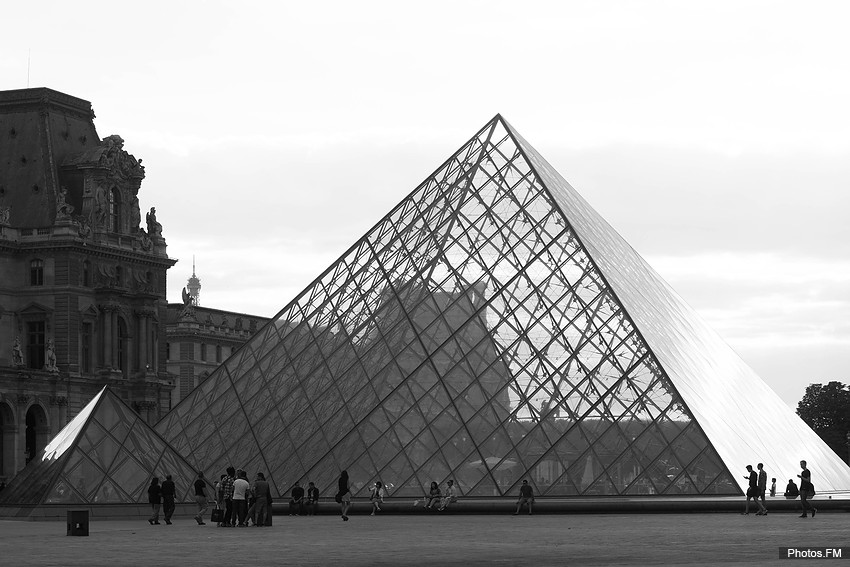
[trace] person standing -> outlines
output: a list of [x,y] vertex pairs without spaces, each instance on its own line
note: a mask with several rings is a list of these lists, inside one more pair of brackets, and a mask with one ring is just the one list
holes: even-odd
[[776,478],[772,478],[772,482],[770,490],[770,496],[775,498],[776,494]]
[[166,477],[161,486],[161,493],[163,504],[163,510],[165,522],[168,525],[172,525],[171,519],[176,507],[175,503],[176,491],[176,486],[172,479],[172,475],[167,474]]
[[153,477],[148,490],[148,498],[152,508],[152,514],[148,520],[151,525],[158,525],[161,523],[158,521],[161,504],[161,488],[158,477]]
[[341,473],[338,483],[338,500],[341,505],[341,514],[343,521],[348,521],[347,513],[351,503],[350,480],[347,471],[343,470]]
[[372,489],[370,496],[370,502],[372,503],[373,509],[371,515],[375,515],[376,513],[381,511],[380,504],[383,503],[383,486],[381,481],[377,481]]
[[271,497],[269,484],[265,479],[263,472],[258,472],[254,483],[252,489],[255,498],[254,511],[254,526],[260,527],[271,524],[266,524],[266,519],[269,512],[269,501]]
[[765,499],[767,487],[767,475],[762,463],[757,463],[758,475],[758,493],[760,510],[756,515],[767,515],[768,513],[765,504]]
[[236,472],[233,466],[229,466],[226,470],[227,475],[221,482],[221,487],[222,497],[225,507],[225,512],[222,524],[223,527],[233,527],[235,524],[233,510],[233,497],[235,477]]
[[523,504],[527,504],[528,508],[528,514],[532,516],[532,506],[534,501],[533,488],[529,485],[527,480],[523,480],[520,489],[520,494],[515,513],[512,515],[518,515]]
[[198,511],[194,518],[197,521],[198,525],[204,525],[203,516],[206,512],[208,508],[208,503],[206,493],[206,483],[204,479],[204,475],[202,471],[199,471],[196,481],[194,483],[194,491],[195,497],[198,507]]
[[249,484],[245,471],[239,470],[233,485],[233,507],[237,522],[237,527],[246,527],[247,503]]
[[801,474],[797,475],[801,480],[800,491],[802,513],[800,517],[803,518],[807,517],[807,509],[811,510],[811,514],[814,519],[817,509],[812,506],[809,501],[815,494],[814,486],[811,481],[811,473],[807,468],[807,464],[805,460],[799,462],[802,469]]
[[319,490],[312,481],[308,483],[307,496],[307,513],[311,516],[315,514],[317,510],[319,498]]
[[289,504],[289,514],[290,516],[303,514],[304,490],[300,485],[298,481],[295,481],[291,490],[291,498]]

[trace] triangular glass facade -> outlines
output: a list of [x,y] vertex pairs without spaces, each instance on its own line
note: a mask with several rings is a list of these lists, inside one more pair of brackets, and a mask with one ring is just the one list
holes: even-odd
[[[730,419],[703,382],[758,381],[754,391],[773,394],[655,273],[501,117],[497,116],[384,218],[157,425],[157,430],[196,466],[212,474],[230,465],[268,472],[280,495],[295,481],[313,481],[325,493],[332,491],[339,472],[347,469],[359,496],[376,480],[382,480],[394,496],[420,496],[432,482],[454,478],[463,495],[487,497],[515,494],[525,477],[541,496],[740,494],[740,484],[728,465],[740,449],[716,446],[738,444],[751,452],[744,463],[733,461],[734,471],[750,462],[780,463],[752,442],[751,432],[723,437],[730,426],[709,422]],[[820,440],[798,420],[790,426],[807,429],[798,435],[810,455]],[[699,397],[682,398],[700,388],[710,412],[695,419]],[[787,418],[771,399],[769,422]],[[719,437],[710,441],[703,418]],[[717,368],[731,376],[715,377]]]
[[147,503],[147,489],[153,476],[164,478],[167,473],[172,475],[177,486],[177,502],[190,502],[194,500],[193,484],[196,474],[193,468],[181,457],[175,453],[153,429],[108,388],[104,387],[92,400],[45,448],[41,456],[28,464],[0,494],[0,506],[17,505],[103,503]]

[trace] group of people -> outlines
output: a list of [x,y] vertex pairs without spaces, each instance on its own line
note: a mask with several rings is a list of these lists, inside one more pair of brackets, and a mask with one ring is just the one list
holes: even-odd
[[[424,509],[442,511],[449,507],[452,503],[457,501],[457,497],[453,479],[448,479],[446,485],[446,489],[443,493],[437,483],[432,481],[430,485],[429,494],[425,495],[423,501],[425,504]],[[420,501],[416,499],[414,506],[418,505]]]
[[[248,481],[246,471],[230,466],[215,484],[216,498],[216,510],[214,519],[219,527],[246,527],[251,526],[260,527],[272,525],[272,499],[270,486],[262,472],[257,472],[252,482]],[[196,519],[202,519],[202,514],[200,510]]]
[[[215,484],[215,510],[213,519],[219,527],[271,526],[272,522],[272,498],[269,484],[262,472],[257,473],[253,481],[249,483],[246,471],[230,466]],[[151,525],[159,525],[159,515],[162,508],[165,523],[170,526],[175,507],[176,488],[170,473],[160,485],[159,477],[153,477],[147,493],[153,511],[148,520]],[[757,471],[750,465],[746,465],[748,486],[744,515],[749,515],[751,499],[758,508],[756,515],[763,516],[769,514],[764,501],[767,491],[767,474],[762,463],[757,463]],[[289,508],[289,515],[316,514],[319,500],[319,489],[310,481],[306,490],[296,481],[292,487]],[[800,485],[799,490],[791,478],[785,492],[785,498],[801,497],[802,517],[808,517],[808,511],[813,518],[817,511],[809,501],[816,493],[806,461],[801,461]],[[437,482],[431,482],[429,492],[423,499],[425,509],[442,511],[458,500],[453,479],[446,482],[445,492],[441,490]],[[351,503],[351,484],[347,471],[342,471],[338,481],[338,490],[334,500],[340,504],[342,521],[348,521],[348,513]],[[205,525],[204,515],[208,509],[206,490],[207,486],[203,472],[199,472],[194,485],[194,491],[199,510],[194,518],[199,525]],[[523,480],[517,505],[514,515],[518,515],[525,504],[531,515],[534,501],[533,489],[527,480]],[[381,482],[377,481],[370,490],[371,516],[380,512],[387,491]],[[772,478],[770,497],[776,495],[776,479]],[[421,501],[415,500],[414,507]]]
[[[748,481],[748,487],[744,515],[749,515],[750,500],[752,499],[758,508],[756,515],[767,515],[768,511],[765,505],[765,497],[767,489],[767,474],[762,463],[757,463],[757,473],[750,464],[746,466],[748,473],[745,477]],[[799,495],[801,499],[802,518],[808,517],[808,511],[813,518],[817,511],[809,501],[815,494],[814,486],[811,481],[811,473],[807,468],[807,464],[804,460],[799,462],[802,470],[797,476],[800,480],[799,490],[793,479],[789,479],[784,496],[788,499],[794,499]],[[776,478],[772,478],[770,493],[771,498],[776,495]]]
[[313,482],[309,482],[306,492],[303,487],[302,488],[297,480],[291,490],[289,505],[289,515],[314,515],[318,509],[319,495],[319,491]]
[[175,499],[176,495],[176,486],[172,479],[172,475],[168,474],[165,479],[160,485],[159,477],[153,477],[150,485],[148,489],[148,498],[152,508],[152,513],[148,520],[151,525],[160,525],[159,518],[161,508],[164,515],[164,520],[167,525],[172,525],[171,518],[176,507]]

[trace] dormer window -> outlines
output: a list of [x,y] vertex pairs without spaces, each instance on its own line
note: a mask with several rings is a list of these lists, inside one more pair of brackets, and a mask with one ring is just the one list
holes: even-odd
[[121,210],[121,199],[119,190],[113,186],[109,193],[109,214],[110,230],[117,233],[121,232],[122,223]]

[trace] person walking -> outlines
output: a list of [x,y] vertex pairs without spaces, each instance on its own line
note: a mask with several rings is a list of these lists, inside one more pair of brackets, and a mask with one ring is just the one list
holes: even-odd
[[347,471],[343,470],[338,481],[338,487],[337,500],[341,506],[341,516],[344,522],[349,520],[347,513],[351,504],[350,480]]
[[383,486],[381,481],[377,481],[371,491],[370,498],[373,508],[371,515],[376,515],[376,513],[381,511],[380,504],[383,503]]
[[163,505],[164,520],[167,525],[172,525],[171,519],[176,507],[175,503],[176,491],[176,486],[172,479],[172,475],[167,474],[166,477],[161,486],[161,493]]
[[517,509],[513,515],[518,515],[523,504],[527,504],[528,508],[528,515],[532,515],[532,508],[534,500],[533,489],[528,483],[528,481],[524,479],[520,488],[520,495],[517,504]]
[[802,511],[801,518],[807,517],[807,510],[811,510],[812,519],[816,516],[817,509],[813,507],[809,501],[815,494],[814,484],[811,481],[811,473],[807,468],[807,464],[805,460],[800,460],[800,466],[802,469],[801,474],[797,475],[801,480],[800,487],[800,494]]
[[152,509],[152,514],[148,520],[151,525],[159,525],[159,515],[161,504],[161,488],[158,477],[153,477],[150,485],[148,489],[148,499]]
[[758,474],[758,492],[760,511],[756,514],[764,516],[768,514],[765,504],[765,499],[767,487],[767,475],[762,462],[757,464]]
[[747,498],[746,502],[744,515],[749,515],[749,503],[751,498],[755,502],[761,511],[761,505],[758,498],[758,475],[751,465],[747,465],[748,475],[743,478],[748,479],[749,486],[746,494]]
[[208,503],[206,493],[206,482],[204,479],[204,473],[200,470],[196,480],[194,483],[194,491],[195,497],[198,507],[198,511],[194,518],[199,525],[204,525],[203,516],[206,512],[208,508]]
[[265,479],[263,472],[258,472],[252,488],[255,499],[254,522],[254,526],[261,527],[266,525],[266,518],[269,512],[269,501],[271,496],[269,483]]

